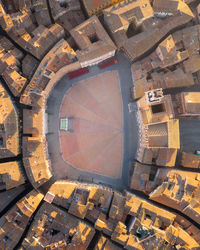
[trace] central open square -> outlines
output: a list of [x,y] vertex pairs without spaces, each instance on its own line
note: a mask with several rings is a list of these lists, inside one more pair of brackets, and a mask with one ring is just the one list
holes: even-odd
[[59,80],[48,99],[47,108],[48,130],[47,138],[49,155],[51,160],[51,164],[55,180],[70,178],[74,180],[104,184],[120,189],[124,189],[129,182],[131,163],[135,156],[137,148],[138,135],[137,120],[134,112],[130,113],[128,107],[129,102],[131,101],[130,90],[133,86],[132,74],[130,68],[131,64],[123,54],[119,53],[116,57],[118,63],[102,69],[97,65],[90,67],[88,73],[70,80],[67,74]]
[[60,111],[60,119],[72,117],[72,130],[68,131],[60,129],[60,143],[63,160],[74,167],[82,170],[116,178],[120,178],[121,174],[122,166],[123,133],[122,132],[122,104],[119,81],[118,72],[116,71],[109,71],[81,81],[77,83],[69,89],[63,99]]

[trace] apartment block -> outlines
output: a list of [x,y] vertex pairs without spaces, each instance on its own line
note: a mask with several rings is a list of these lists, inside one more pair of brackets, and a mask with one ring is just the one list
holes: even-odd
[[155,46],[161,39],[163,37],[176,28],[181,26],[187,23],[192,20],[194,16],[187,4],[180,0],[175,1],[169,0],[165,1],[164,5],[162,1],[153,1],[152,6],[149,0],[143,0],[141,1],[123,1],[113,6],[108,8],[103,11],[104,15],[104,19],[112,37],[117,45],[117,47],[123,51],[128,57],[132,61],[138,58],[146,52]]
[[141,98],[145,92],[154,89],[160,88],[165,89],[182,88],[186,88],[194,85],[199,83],[200,79],[199,75],[200,65],[200,59],[199,52],[200,45],[199,41],[200,27],[198,24],[189,28],[185,28],[178,31],[169,36],[162,42],[157,46],[156,50],[144,59],[138,61],[132,64],[131,68],[132,72],[132,76],[134,81],[134,86],[132,92],[133,99]]
[[[124,249],[131,249],[134,247],[138,249],[145,249],[148,247],[154,248],[159,245],[161,246],[165,245],[169,247],[172,245],[178,246],[181,239],[181,245],[185,247],[198,247],[198,242],[193,237],[191,232],[183,230],[179,224],[180,218],[176,222],[176,215],[152,204],[126,191],[122,194],[101,186],[70,181],[56,181],[50,188],[44,199],[50,205],[53,203],[67,209],[68,213],[75,215],[80,218],[86,218],[94,224],[95,229],[110,237],[112,241],[118,243]],[[101,237],[97,244],[100,248],[103,243],[109,244],[106,239]],[[197,230],[194,237],[198,240],[199,230]]]
[[40,208],[36,216],[35,217],[30,229],[26,237],[22,242],[22,246],[27,249],[32,248],[40,248],[40,247],[48,249],[64,248],[73,247],[73,248],[80,247],[86,249],[88,246],[96,231],[89,225],[85,223],[73,216],[67,213],[53,205],[46,203],[44,203]]
[[16,246],[29,222],[30,218],[35,211],[42,200],[43,199],[43,195],[34,190],[33,190],[24,197],[13,206],[4,216],[0,218],[0,248],[5,249],[12,249]]
[[100,15],[102,13],[103,9],[104,9],[113,5],[117,3],[123,1],[121,0],[101,0],[97,1],[89,0],[82,0],[84,6],[89,17],[91,17],[93,15]]
[[200,167],[200,156],[195,154],[183,152],[181,152],[181,155],[180,164],[182,167],[189,168],[199,169]]
[[178,116],[184,117],[185,116],[199,116],[200,114],[200,92],[183,92],[179,93],[174,96],[174,100],[173,103],[176,114]]
[[0,120],[1,120],[0,127],[0,158],[6,158],[10,157],[17,156],[19,152],[19,128],[18,113],[16,108],[12,100],[6,91],[3,87],[1,83],[0,84],[0,111],[1,115]]
[[52,14],[54,21],[62,26],[67,33],[71,31],[70,30],[74,28],[78,25],[82,23],[85,19],[84,15],[83,14],[79,0],[68,0],[64,1],[54,0],[50,0],[50,6]]
[[24,184],[26,180],[22,169],[19,162],[8,162],[6,163],[1,163],[0,166],[0,190],[8,190]]
[[108,35],[105,30],[96,16],[93,16],[75,28],[70,31],[71,36],[72,36],[76,43],[79,49],[76,51],[77,57],[82,67],[91,66],[99,63],[115,55],[116,48],[110,37]]

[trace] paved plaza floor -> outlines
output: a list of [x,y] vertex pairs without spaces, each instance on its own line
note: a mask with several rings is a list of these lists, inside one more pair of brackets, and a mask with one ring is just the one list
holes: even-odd
[[[62,157],[66,162],[76,168],[115,178],[121,178],[122,160],[123,139],[122,126],[122,102],[119,82],[118,71],[108,71],[86,79],[77,83],[68,90],[63,100],[60,111],[60,118],[73,117],[72,123],[73,131],[69,132],[68,131],[60,130],[60,138]],[[65,174],[67,168],[59,168],[59,172]]]
[[[47,103],[48,123],[48,148],[54,174],[54,179],[62,179],[69,178],[75,180],[89,181],[110,186],[117,189],[127,188],[130,174],[131,162],[134,160],[137,148],[137,139],[138,131],[136,118],[134,113],[129,113],[128,108],[128,104],[131,100],[130,89],[133,85],[130,68],[131,64],[123,54],[119,53],[115,56],[119,63],[102,70],[97,66],[89,67],[90,72],[87,74],[72,80],[65,75],[55,87],[50,96]],[[73,132],[69,133],[64,131],[60,132],[60,118],[73,116]]]

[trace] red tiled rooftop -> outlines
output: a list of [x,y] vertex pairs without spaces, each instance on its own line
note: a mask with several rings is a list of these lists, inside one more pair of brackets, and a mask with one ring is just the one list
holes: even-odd
[[122,160],[122,147],[123,143],[122,126],[122,106],[121,97],[118,74],[118,71],[110,71],[87,79],[75,84],[66,94],[63,100],[60,111],[60,118],[73,116],[73,132],[60,131],[60,138],[62,157],[66,162],[76,168],[87,171],[111,177],[118,178],[121,176]]

